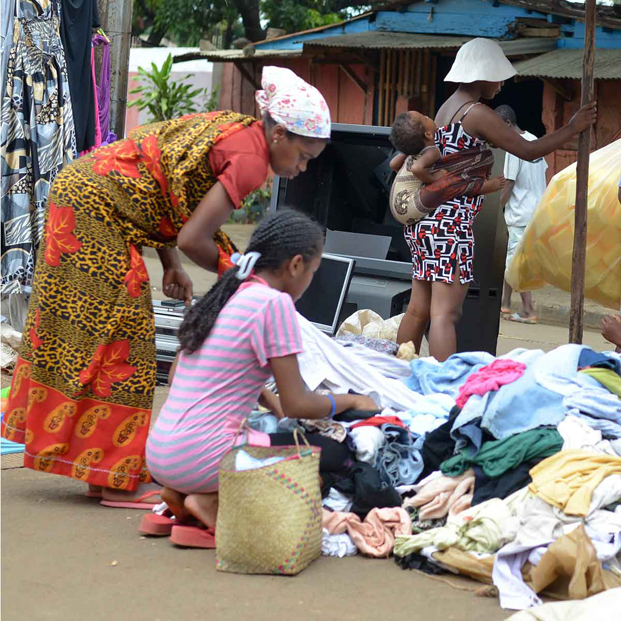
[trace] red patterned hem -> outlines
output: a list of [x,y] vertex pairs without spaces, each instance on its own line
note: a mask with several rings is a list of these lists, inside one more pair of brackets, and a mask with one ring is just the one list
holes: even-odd
[[72,399],[57,390],[31,379],[31,364],[19,358],[17,364],[2,426],[2,437],[25,444],[25,466],[41,472],[63,475],[91,484],[121,490],[134,491],[140,483],[150,482],[151,478],[145,467],[144,454],[150,419],[150,411],[116,404],[94,398]]

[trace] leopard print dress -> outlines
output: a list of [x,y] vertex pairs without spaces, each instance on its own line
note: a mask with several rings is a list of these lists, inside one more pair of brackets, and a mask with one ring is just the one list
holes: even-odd
[[[63,169],[51,188],[26,325],[2,426],[3,438],[25,443],[25,465],[36,470],[68,476],[95,485],[131,491],[151,478],[144,467],[144,451],[149,427],[156,371],[155,331],[148,275],[141,253],[142,245],[160,248],[175,246],[178,232],[215,180],[207,155],[212,145],[255,122],[254,118],[231,112],[199,114],[136,128],[127,138],[95,151]],[[221,231],[214,237],[220,249],[230,255],[235,249]]]

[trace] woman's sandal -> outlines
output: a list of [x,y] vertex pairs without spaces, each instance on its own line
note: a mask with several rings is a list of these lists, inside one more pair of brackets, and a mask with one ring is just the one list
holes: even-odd
[[187,547],[209,549],[215,549],[216,545],[215,538],[215,530],[200,528],[195,526],[175,525],[172,528],[170,539],[172,543],[182,547]]
[[526,324],[533,324],[531,325],[537,324],[537,320],[536,316],[523,317],[518,313],[514,313],[504,318],[508,321]]
[[[100,504],[104,506],[116,508],[141,509],[152,509],[154,505],[161,501],[160,494],[160,490],[150,490],[132,500],[121,501],[109,500],[103,499]],[[142,502],[155,496],[159,497],[158,500],[154,502]]]
[[173,528],[177,523],[171,511],[167,510],[162,514],[150,513],[143,516],[139,526],[139,532],[144,535],[157,536],[170,536]]

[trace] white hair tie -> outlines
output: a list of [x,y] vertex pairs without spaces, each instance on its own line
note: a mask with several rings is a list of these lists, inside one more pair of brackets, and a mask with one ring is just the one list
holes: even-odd
[[246,254],[234,253],[231,257],[231,261],[238,267],[238,271],[235,276],[240,280],[245,280],[252,272],[257,262],[261,258],[261,253],[257,252],[251,252]]

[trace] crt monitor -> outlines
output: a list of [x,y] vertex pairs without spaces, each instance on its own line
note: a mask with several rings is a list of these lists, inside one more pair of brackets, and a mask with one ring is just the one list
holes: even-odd
[[315,274],[312,282],[306,291],[296,304],[298,312],[316,326],[320,330],[334,336],[338,327],[338,323],[343,304],[346,299],[353,274],[355,262],[352,258],[333,255],[324,252],[320,266]]

